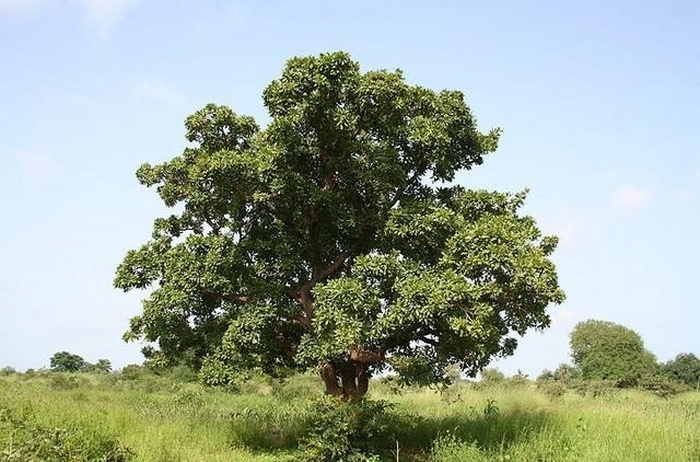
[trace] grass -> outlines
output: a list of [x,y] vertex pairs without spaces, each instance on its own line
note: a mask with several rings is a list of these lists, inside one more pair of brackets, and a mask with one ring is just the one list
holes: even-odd
[[[284,384],[255,379],[233,393],[151,376],[128,380],[116,374],[102,375],[40,373],[33,376],[15,373],[0,378],[0,461],[48,460],[65,461],[79,460],[164,462],[173,461],[286,461],[300,457],[299,444],[309,430],[313,397],[320,394],[320,381],[312,376],[300,376]],[[477,389],[469,384],[457,384],[442,394],[428,389],[395,390],[380,383],[372,383],[371,396],[392,403],[391,422],[386,433],[387,446],[398,447],[398,461],[700,461],[700,393],[686,393],[666,400],[642,391],[616,390],[593,397],[569,392],[558,398],[547,397],[531,385]],[[387,460],[396,460],[395,451]]]

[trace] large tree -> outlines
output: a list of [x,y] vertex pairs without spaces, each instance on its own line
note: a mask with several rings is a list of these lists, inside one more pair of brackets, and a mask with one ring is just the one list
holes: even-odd
[[571,353],[574,364],[580,369],[584,379],[614,380],[621,386],[635,386],[642,377],[656,374],[658,367],[654,355],[645,348],[642,338],[634,331],[621,325],[606,321],[592,319],[576,324],[570,335],[570,341]]
[[280,78],[267,86],[262,97],[271,119],[264,130],[250,117],[238,115],[226,107],[209,104],[185,120],[188,146],[180,156],[159,165],[143,164],[136,174],[143,185],[156,186],[161,199],[176,213],[155,220],[152,240],[127,254],[117,272],[115,285],[123,290],[153,288],[125,338],[151,341],[144,354],[157,361],[190,361],[212,383],[225,382],[238,367],[256,367],[270,373],[287,368],[318,368],[328,393],[353,400],[363,397],[371,374],[391,364],[400,374],[431,380],[440,379],[447,364],[455,364],[473,375],[496,356],[511,355],[517,344],[514,334],[548,326],[547,305],[563,301],[554,266],[548,257],[556,246],[556,237],[543,237],[532,218],[519,213],[526,195],[470,190],[449,184],[458,172],[481,164],[484,156],[496,149],[499,129],[481,133],[460,91],[434,91],[405,83],[401,70],[363,72],[345,52],[289,59]]

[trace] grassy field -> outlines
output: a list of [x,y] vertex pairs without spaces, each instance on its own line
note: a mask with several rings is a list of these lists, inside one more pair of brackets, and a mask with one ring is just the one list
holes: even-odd
[[[304,459],[299,447],[313,422],[314,397],[320,394],[319,379],[304,375],[285,383],[256,380],[243,384],[237,393],[203,388],[197,384],[181,383],[155,376],[130,380],[117,374],[102,375],[42,373],[34,375],[16,374],[0,377],[0,460],[95,461],[279,461]],[[611,391],[592,397],[571,392],[555,398],[540,393],[532,383],[518,386],[477,388],[469,384],[457,384],[441,394],[427,388],[399,391],[382,384],[372,384],[372,397],[392,404],[391,421],[380,435],[393,450],[381,460],[426,461],[700,461],[700,393],[689,393],[665,399],[640,391]]]

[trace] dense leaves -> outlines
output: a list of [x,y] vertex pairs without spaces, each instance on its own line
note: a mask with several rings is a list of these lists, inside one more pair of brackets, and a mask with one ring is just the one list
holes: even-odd
[[79,372],[83,370],[88,363],[79,355],[70,353],[66,351],[62,351],[54,354],[50,359],[50,366],[52,371],[59,372]]
[[92,364],[84,360],[81,356],[66,351],[62,351],[54,354],[50,359],[50,366],[52,371],[57,372],[111,372],[112,368],[111,362],[107,359],[99,359],[97,363]]
[[347,397],[365,393],[369,375],[390,363],[406,374],[438,379],[450,362],[473,374],[495,357],[511,354],[517,344],[513,335],[549,325],[546,306],[564,300],[549,256],[556,246],[556,238],[543,237],[532,218],[518,214],[526,195],[469,190],[444,185],[458,172],[480,164],[496,147],[500,130],[481,133],[460,91],[435,91],[406,84],[400,71],[360,72],[359,65],[343,52],[289,60],[280,78],[269,84],[262,97],[272,119],[266,129],[225,107],[210,104],[186,120],[187,138],[192,144],[180,156],[159,165],[144,164],[136,174],[143,185],[156,187],[164,203],[176,213],[155,221],[152,239],[138,249],[128,252],[116,275],[115,286],[124,289],[153,289],[125,337],[157,344],[144,350],[152,362],[188,361],[217,383],[232,378],[239,367],[258,367],[271,374],[290,368],[319,367],[329,392]]
[[669,361],[661,366],[662,372],[669,378],[677,381],[694,388],[700,389],[700,359],[692,353],[683,353],[678,355],[672,360]]
[[606,321],[594,320],[587,320],[576,325],[570,336],[571,355],[574,363],[580,370],[584,379],[612,380],[616,382],[621,386],[636,386],[642,377],[657,374],[657,365],[654,355],[645,349],[642,338],[634,331],[623,326]]

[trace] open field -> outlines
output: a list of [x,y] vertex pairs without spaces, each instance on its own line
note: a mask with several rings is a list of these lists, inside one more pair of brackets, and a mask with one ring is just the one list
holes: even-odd
[[[279,461],[303,458],[298,448],[313,420],[311,413],[313,398],[320,393],[320,383],[314,376],[301,376],[283,384],[259,379],[243,384],[238,392],[232,393],[152,376],[129,380],[117,374],[105,375],[42,373],[34,375],[13,374],[0,378],[0,461],[46,460],[65,461],[83,460],[164,462],[169,461]],[[385,460],[429,461],[700,461],[700,393],[686,393],[666,400],[640,391],[610,391],[595,397],[569,393],[554,399],[539,392],[533,384],[476,389],[472,384],[457,384],[442,394],[428,389],[405,390],[399,393],[384,384],[372,384],[372,398],[392,402],[391,421],[382,432],[387,447],[394,448]],[[31,458],[30,454],[44,454],[39,458]]]

